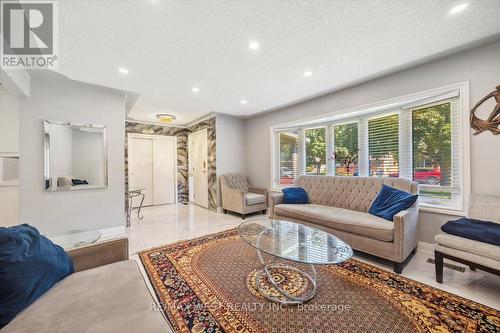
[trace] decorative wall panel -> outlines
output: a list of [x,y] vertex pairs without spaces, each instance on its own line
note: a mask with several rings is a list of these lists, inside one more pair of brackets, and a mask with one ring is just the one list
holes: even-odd
[[207,145],[208,149],[208,166],[207,170],[208,174],[208,189],[209,209],[216,210],[217,204],[217,187],[216,164],[216,119],[217,118],[213,117],[206,120],[200,122],[188,128],[191,133],[197,132],[206,128],[207,129],[208,143]]

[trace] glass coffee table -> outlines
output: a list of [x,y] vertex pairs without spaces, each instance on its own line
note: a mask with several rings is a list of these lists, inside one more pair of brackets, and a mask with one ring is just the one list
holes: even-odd
[[[261,271],[256,275],[255,284],[257,291],[268,300],[283,304],[299,304],[307,302],[315,296],[317,291],[317,277],[315,265],[322,265],[337,264],[345,261],[352,257],[353,252],[350,246],[337,237],[319,229],[293,222],[269,219],[252,219],[244,222],[238,226],[237,230],[242,239],[257,250],[258,257],[263,267]],[[293,295],[280,285],[279,281],[275,281],[272,273],[277,270],[284,270],[299,275],[311,285],[302,295]],[[264,292],[265,287],[262,282],[262,278],[266,278],[269,282],[282,297],[276,297]],[[310,272],[306,272],[302,269],[289,263],[291,261],[305,267],[309,266]],[[271,256],[271,261],[267,264],[263,257],[263,252]]]
[[46,235],[51,241],[60,246],[65,250],[71,249],[92,244],[98,241],[101,237],[101,233],[97,230],[69,230],[65,234],[50,236],[52,235]]

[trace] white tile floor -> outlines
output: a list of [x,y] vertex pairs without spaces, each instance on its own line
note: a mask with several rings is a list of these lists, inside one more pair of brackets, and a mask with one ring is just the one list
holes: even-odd
[[[243,222],[238,215],[220,214],[192,205],[169,205],[165,206],[149,207],[143,209],[144,219],[139,221],[135,214],[132,218],[132,225],[126,232],[129,238],[130,246],[130,252],[133,258],[138,259],[137,251],[171,243],[177,241],[201,236],[232,228]],[[427,258],[433,257],[432,244],[421,243],[417,252],[403,272],[404,276],[495,308],[500,310],[500,277],[480,271],[472,272],[467,268],[464,273],[459,272],[445,268],[444,277],[444,284],[435,283],[434,265],[427,263]],[[392,270],[390,264],[364,256],[358,259],[371,263],[388,270]]]

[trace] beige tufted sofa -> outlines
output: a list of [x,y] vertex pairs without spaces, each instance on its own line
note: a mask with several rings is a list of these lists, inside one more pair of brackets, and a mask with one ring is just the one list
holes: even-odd
[[394,271],[400,274],[416,248],[418,241],[418,201],[410,208],[395,215],[392,222],[368,213],[371,204],[378,194],[384,184],[414,194],[418,193],[418,184],[409,180],[396,178],[350,177],[322,176],[300,176],[294,184],[305,189],[309,196],[310,204],[283,204],[283,194],[270,195],[270,210],[272,218],[299,222],[317,227],[335,235],[348,243],[354,249],[387,259],[394,263]]
[[248,184],[246,177],[240,174],[232,173],[234,174],[227,174],[220,176],[222,199],[222,206],[225,214],[228,210],[234,212],[241,214],[243,219],[245,219],[246,214],[262,211],[265,215],[267,211],[267,190],[264,188],[255,188]]

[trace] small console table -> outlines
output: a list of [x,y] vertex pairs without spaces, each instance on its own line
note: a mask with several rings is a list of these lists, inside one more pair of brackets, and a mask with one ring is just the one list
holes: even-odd
[[[143,193],[144,189],[145,188],[140,188],[142,189],[136,189],[128,191],[127,195],[128,203],[128,207],[126,212],[126,216],[127,220],[126,225],[128,227],[130,227],[131,223],[131,218],[132,210],[137,209],[137,216],[139,220],[142,220],[144,216],[141,213],[142,206],[145,198],[145,194]],[[137,197],[141,197],[140,203],[138,207],[133,208],[133,199]]]

